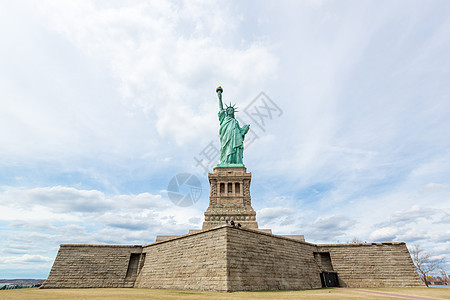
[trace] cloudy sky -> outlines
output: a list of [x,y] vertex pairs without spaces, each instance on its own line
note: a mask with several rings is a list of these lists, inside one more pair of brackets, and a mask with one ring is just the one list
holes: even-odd
[[[218,103],[215,90],[218,85],[224,86],[224,101],[238,103],[240,123],[249,123],[252,130],[247,137],[244,163],[252,175],[251,195],[260,228],[272,228],[274,234],[304,234],[307,241],[321,243],[347,242],[356,239],[363,241],[405,241],[409,245],[419,244],[437,258],[450,258],[450,2],[446,1],[309,1],[175,1],[0,1],[0,278],[46,278],[61,243],[142,244],[153,242],[156,235],[185,234],[190,229],[200,228],[208,205],[209,185],[203,165],[212,165],[205,154],[218,146]],[[194,174],[202,183],[202,194],[195,204],[185,207],[175,205],[166,193],[171,178],[180,173]]]

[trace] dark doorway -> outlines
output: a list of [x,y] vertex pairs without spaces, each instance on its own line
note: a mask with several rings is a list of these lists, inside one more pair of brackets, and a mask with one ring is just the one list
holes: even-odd
[[145,253],[131,253],[127,271],[126,276],[126,278],[135,277],[139,273],[143,266],[145,261]]
[[133,275],[137,275],[138,267],[139,262],[140,254],[132,253],[131,255],[130,253],[130,258],[128,267],[126,277],[132,277]]
[[322,287],[338,287],[339,285],[337,274],[337,272],[331,271],[323,271],[321,274]]
[[329,252],[314,252],[314,258],[320,269],[320,270],[325,271],[334,271],[332,264],[331,258]]

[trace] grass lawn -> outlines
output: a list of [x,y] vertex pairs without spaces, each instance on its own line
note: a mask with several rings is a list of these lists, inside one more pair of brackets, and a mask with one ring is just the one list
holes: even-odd
[[310,290],[280,291],[256,292],[236,292],[232,293],[220,292],[198,291],[171,290],[153,289],[127,289],[123,288],[87,289],[45,289],[30,288],[26,289],[21,289],[0,291],[0,299],[12,299],[16,300],[25,299],[44,299],[48,300],[55,299],[165,299],[255,299],[359,299],[450,299],[450,289],[442,288],[402,288],[336,289],[331,288]]

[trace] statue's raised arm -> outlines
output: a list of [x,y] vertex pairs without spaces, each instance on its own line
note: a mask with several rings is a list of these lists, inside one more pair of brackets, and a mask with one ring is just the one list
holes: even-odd
[[228,166],[244,166],[243,161],[243,151],[244,147],[243,142],[246,135],[249,129],[249,125],[245,125],[241,128],[238,121],[235,119],[235,115],[236,110],[235,105],[226,105],[226,108],[223,107],[222,96],[223,90],[220,85],[216,90],[219,100],[219,111],[218,115],[220,124],[219,132],[221,144],[221,157],[219,166],[225,167]]
[[218,94],[219,102],[219,111],[222,111],[223,110],[222,95],[223,90],[221,86],[219,86],[216,90],[217,96]]

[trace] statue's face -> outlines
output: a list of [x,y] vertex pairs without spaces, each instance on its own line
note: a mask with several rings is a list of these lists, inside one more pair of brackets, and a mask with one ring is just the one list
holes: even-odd
[[234,117],[234,109],[232,107],[228,107],[226,110],[226,114],[231,117]]

